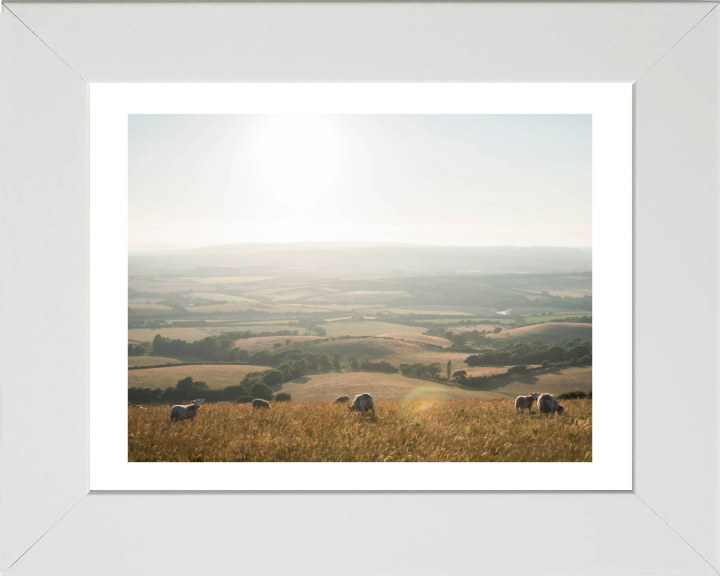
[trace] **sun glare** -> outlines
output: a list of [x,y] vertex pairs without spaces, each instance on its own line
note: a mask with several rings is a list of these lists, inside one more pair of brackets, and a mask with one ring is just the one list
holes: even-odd
[[256,162],[254,169],[255,175],[259,182],[274,198],[278,202],[282,202],[286,206],[306,206],[316,204],[322,197],[331,192],[344,167],[345,157],[342,139],[336,126],[327,117],[306,115],[284,115],[269,117],[259,129],[254,147]]

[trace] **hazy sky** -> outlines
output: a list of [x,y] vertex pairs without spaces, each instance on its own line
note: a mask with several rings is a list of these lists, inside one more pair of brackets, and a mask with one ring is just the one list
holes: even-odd
[[344,116],[194,115],[130,115],[129,120],[129,249],[195,247],[246,242],[365,241],[447,245],[499,245],[591,247],[591,115],[348,115]]

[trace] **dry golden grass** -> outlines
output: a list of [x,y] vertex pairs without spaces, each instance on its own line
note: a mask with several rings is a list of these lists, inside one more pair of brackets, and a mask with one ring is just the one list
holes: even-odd
[[[297,342],[304,342],[324,340],[324,338],[316,336],[271,336],[267,337],[260,337],[236,340],[235,344],[238,348],[247,350],[252,353],[263,350],[275,350],[274,345],[280,344],[279,350],[284,350],[291,346],[284,344],[289,339],[292,343]],[[277,331],[272,327],[268,327],[264,330],[273,331]]]
[[376,420],[355,413],[349,414],[344,406],[315,403],[274,403],[271,410],[253,410],[249,405],[229,404],[206,405],[201,408],[194,423],[183,421],[172,427],[168,426],[169,406],[129,409],[128,430],[128,461],[243,462],[421,462],[483,461],[500,462],[592,461],[592,400],[570,400],[564,402],[565,415],[550,418],[538,415],[536,406],[532,415],[516,415],[512,400],[488,401],[458,400],[442,402],[413,401],[378,402]]
[[321,325],[327,332],[327,336],[376,336],[389,333],[401,331],[407,333],[421,334],[427,329],[419,327],[400,326],[396,324],[384,322],[370,321],[337,321]]
[[128,330],[128,340],[140,342],[152,342],[156,335],[160,334],[164,337],[175,339],[179,339],[191,342],[205,338],[211,334],[202,329],[193,327],[169,327],[156,329],[141,328],[131,329]]
[[458,367],[464,363],[469,354],[465,352],[446,352],[440,349],[432,348],[426,348],[421,344],[382,338],[348,338],[346,339],[334,339],[308,345],[303,345],[303,350],[322,354],[326,354],[332,358],[334,353],[338,352],[345,356],[353,355],[360,359],[367,355],[374,360],[384,360],[396,366],[402,363],[426,363],[439,362],[444,365],[451,359],[454,367]]
[[182,280],[188,280],[196,282],[200,284],[215,284],[226,285],[245,284],[258,282],[266,280],[271,280],[277,277],[272,276],[229,276],[227,277],[205,277],[187,278]]
[[434,336],[431,336],[409,332],[403,332],[399,333],[387,333],[378,335],[378,337],[396,339],[396,340],[405,341],[423,344],[429,344],[446,348],[451,346],[452,344],[448,339]]
[[170,358],[155,356],[128,356],[128,367],[143,366],[159,366],[167,364],[178,364],[184,362],[175,358]]
[[390,374],[363,372],[327,372],[313,375],[271,387],[274,392],[289,392],[295,401],[304,402],[326,402],[342,395],[354,396],[361,393],[369,393],[378,401],[413,399],[438,400],[465,399],[499,399],[504,397],[502,393],[465,389],[461,388],[443,379],[438,380],[408,377],[398,374]]
[[574,367],[559,369],[551,369],[547,371],[533,372],[529,374],[501,378],[492,381],[483,387],[484,391],[500,394],[514,398],[520,395],[527,395],[533,392],[546,393],[557,395],[567,392],[576,391],[582,391],[588,393],[592,391],[592,366],[585,367]]
[[[509,376],[488,382],[480,389],[462,388],[444,379],[439,380],[409,377],[398,374],[388,374],[364,372],[329,372],[316,374],[272,387],[275,394],[280,391],[290,393],[295,401],[308,402],[320,402],[329,401],[340,395],[352,396],[365,392],[382,401],[411,399],[431,399],[435,400],[474,399],[480,400],[489,399],[515,398],[519,395],[527,395],[533,392],[558,394],[579,390],[588,393],[592,390],[592,367],[572,367],[531,373],[523,376]],[[462,367],[472,375],[482,375],[507,372],[507,367],[486,367],[472,368]]]
[[233,385],[238,385],[248,373],[268,370],[267,366],[239,365],[193,365],[191,366],[172,366],[128,371],[128,387],[153,388],[159,388],[163,389],[169,386],[175,386],[179,380],[191,376],[193,380],[206,382],[211,389],[220,389]]
[[529,342],[535,340],[540,340],[546,343],[553,343],[562,340],[571,340],[579,336],[584,341],[592,341],[592,324],[553,322],[532,325],[520,328],[505,330],[497,334],[488,335],[487,338],[495,338],[515,340],[522,342]]
[[128,306],[131,310],[139,315],[160,314],[168,313],[172,311],[172,308],[168,306],[157,304],[129,304]]

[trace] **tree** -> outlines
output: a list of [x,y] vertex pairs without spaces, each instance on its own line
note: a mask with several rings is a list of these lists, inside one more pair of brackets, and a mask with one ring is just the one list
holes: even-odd
[[458,370],[460,371],[456,371],[453,375],[453,378],[457,381],[462,381],[466,379],[467,377],[467,372],[463,370]]
[[356,371],[358,370],[360,366],[358,360],[355,356],[350,356],[348,359],[350,366],[351,370]]
[[551,364],[549,360],[544,360],[541,365],[543,368],[547,368],[550,367]]
[[274,396],[273,392],[268,385],[261,381],[259,381],[254,384],[250,390],[250,395],[254,398],[260,398],[269,401],[273,400]]
[[282,402],[291,401],[291,396],[289,393],[281,392],[275,396],[275,401],[278,402]]
[[312,331],[317,335],[323,337],[327,335],[327,331],[323,328],[319,326],[312,327]]
[[333,358],[333,366],[335,370],[341,370],[341,364],[342,354],[338,352],[335,352]]
[[555,346],[550,348],[547,352],[549,360],[553,361],[557,361],[562,360],[565,354],[564,348],[557,346]]
[[577,358],[586,356],[590,355],[590,351],[587,347],[580,345],[576,345],[569,350],[568,353],[571,358]]
[[500,333],[502,330],[502,328],[500,327],[496,327],[493,331],[494,334]]
[[263,382],[269,386],[280,384],[283,382],[284,378],[283,372],[277,369],[273,369],[268,372],[263,378]]
[[452,366],[452,364],[451,360],[448,360],[446,367],[446,375],[448,380],[452,379],[451,378]]

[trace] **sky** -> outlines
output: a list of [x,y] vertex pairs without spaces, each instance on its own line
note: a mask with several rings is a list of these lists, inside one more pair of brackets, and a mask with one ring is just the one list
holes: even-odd
[[131,251],[186,248],[253,242],[356,241],[463,246],[542,246],[591,247],[591,115],[129,115],[129,246]]

